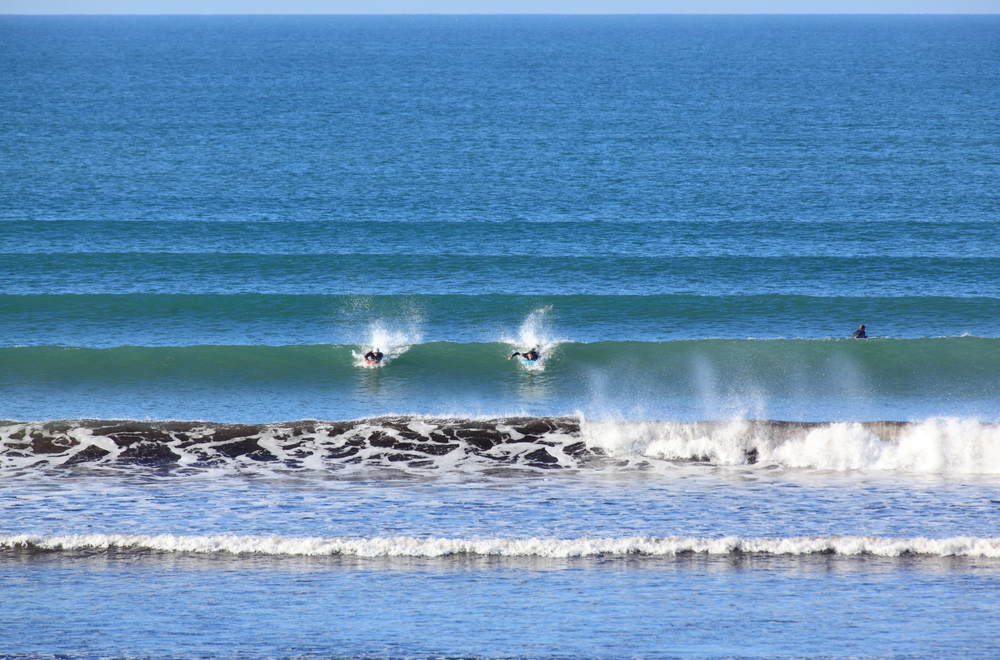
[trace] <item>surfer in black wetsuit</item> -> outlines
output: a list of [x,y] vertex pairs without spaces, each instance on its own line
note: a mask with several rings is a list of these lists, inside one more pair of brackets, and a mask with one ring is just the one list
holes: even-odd
[[376,347],[364,355],[365,362],[372,364],[379,364],[385,355]]
[[868,338],[866,332],[864,324],[861,324],[855,332],[853,333],[852,338],[857,339]]
[[540,355],[536,347],[524,353],[515,352],[510,355],[507,359],[509,360],[517,356],[521,356],[528,361],[536,361],[539,359]]

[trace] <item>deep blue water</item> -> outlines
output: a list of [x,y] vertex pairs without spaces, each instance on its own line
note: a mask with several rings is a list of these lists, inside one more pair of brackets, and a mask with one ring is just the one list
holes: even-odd
[[[0,577],[0,656],[182,658],[347,657],[616,658],[840,657],[989,658],[997,655],[1000,482],[1000,20],[996,17],[5,17],[0,17]],[[532,366],[504,358],[535,345],[544,358]],[[378,345],[389,357],[370,369],[360,355]],[[864,322],[872,340],[848,338]]]

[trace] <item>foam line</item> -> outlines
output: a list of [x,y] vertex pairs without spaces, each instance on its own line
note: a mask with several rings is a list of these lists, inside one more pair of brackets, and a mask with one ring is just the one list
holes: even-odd
[[900,538],[853,536],[760,538],[724,537],[636,537],[561,539],[547,538],[493,538],[487,539],[388,537],[356,538],[288,538],[282,537],[89,534],[85,535],[45,536],[20,535],[0,536],[0,551],[47,552],[101,551],[282,556],[342,556],[364,558],[408,557],[423,558],[458,556],[559,558],[644,556],[651,557],[669,557],[688,554],[719,556],[739,555],[788,556],[824,555],[898,557],[907,555],[949,557],[1000,558],[1000,537]]

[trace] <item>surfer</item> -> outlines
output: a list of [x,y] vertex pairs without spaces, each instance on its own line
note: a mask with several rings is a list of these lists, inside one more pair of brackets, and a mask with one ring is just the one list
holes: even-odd
[[380,351],[378,347],[375,347],[373,350],[368,352],[364,356],[366,363],[371,364],[379,364],[385,355]]
[[866,332],[864,324],[860,324],[857,330],[853,333],[852,338],[857,339],[868,338]]
[[517,356],[521,356],[527,361],[537,361],[540,356],[537,347],[535,347],[524,353],[516,352],[512,353],[507,359],[509,360]]

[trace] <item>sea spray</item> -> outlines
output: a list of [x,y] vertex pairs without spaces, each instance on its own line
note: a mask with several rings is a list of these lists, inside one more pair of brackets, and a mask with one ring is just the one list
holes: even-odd
[[404,353],[414,344],[420,343],[422,337],[416,322],[411,319],[400,327],[380,320],[370,324],[367,330],[365,339],[360,350],[351,351],[356,366],[371,366],[366,363],[365,355],[368,351],[378,349],[385,355],[380,365],[386,365],[390,362]]
[[541,356],[532,363],[523,363],[523,367],[530,371],[541,371],[545,369],[545,364],[560,344],[565,341],[556,338],[551,327],[550,317],[552,312],[552,306],[537,308],[527,315],[519,327],[516,336],[506,334],[501,337],[501,341],[511,346],[513,351],[524,352],[536,348]]

